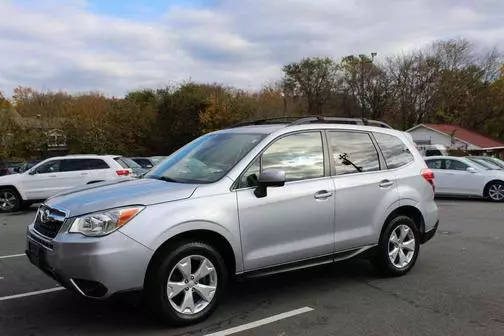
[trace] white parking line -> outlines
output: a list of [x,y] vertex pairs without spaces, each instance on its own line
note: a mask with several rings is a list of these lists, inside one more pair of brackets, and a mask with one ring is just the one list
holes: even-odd
[[313,311],[314,309],[306,306],[292,311],[286,312],[256,321],[228,329],[205,335],[206,336],[224,336],[229,335],[246,330],[254,328],[284,319],[297,315],[308,312]]
[[24,253],[22,254],[16,254],[12,255],[0,256],[0,259],[3,259],[12,258],[26,256]]
[[37,291],[19,294],[8,296],[0,297],[0,301],[4,301],[14,299],[31,296],[43,294],[52,292],[64,290],[66,288],[62,287],[56,287],[54,288]]

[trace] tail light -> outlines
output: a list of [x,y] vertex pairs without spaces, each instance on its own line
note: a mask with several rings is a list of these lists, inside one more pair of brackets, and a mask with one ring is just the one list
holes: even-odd
[[434,178],[435,179],[434,173],[431,169],[427,168],[423,168],[421,172],[421,176],[431,185],[434,192],[435,190]]
[[124,169],[120,170],[116,170],[116,174],[119,176],[128,176],[130,175],[130,171],[127,169]]

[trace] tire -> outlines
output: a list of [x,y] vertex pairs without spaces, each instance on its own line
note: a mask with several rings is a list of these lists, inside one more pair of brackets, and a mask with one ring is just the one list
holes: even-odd
[[22,207],[23,201],[21,197],[17,191],[13,188],[2,188],[0,191],[0,213],[13,212],[19,211]]
[[[145,299],[148,306],[160,320],[169,324],[179,326],[197,323],[205,319],[216,309],[228,281],[228,271],[221,255],[214,247],[202,242],[186,242],[179,243],[162,253],[153,260],[146,276],[145,291]],[[198,269],[205,262],[204,273],[209,272],[209,274],[201,278],[197,277]],[[193,305],[191,309],[189,294],[192,298]],[[169,288],[168,283],[174,284],[175,286]],[[170,298],[168,293],[172,290]],[[210,288],[215,288],[214,292]],[[206,296],[207,300],[202,299]],[[189,259],[189,267],[187,260]],[[199,294],[205,292],[206,294]]]
[[491,183],[486,187],[484,196],[489,200],[493,202],[504,202],[504,183],[502,182],[497,181]]
[[[386,225],[379,242],[373,261],[375,265],[382,274],[386,276],[400,276],[409,272],[415,264],[419,254],[420,238],[419,231],[413,220],[409,217],[403,215],[399,215],[390,220]],[[402,234],[406,235],[401,240]],[[388,253],[393,253],[397,251],[394,255]],[[394,234],[397,239],[393,238]],[[413,240],[413,244],[409,243]]]

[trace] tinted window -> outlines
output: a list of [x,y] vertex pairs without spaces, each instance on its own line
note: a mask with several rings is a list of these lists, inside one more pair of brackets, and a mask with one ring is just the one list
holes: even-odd
[[320,132],[308,132],[304,133],[299,133],[287,136],[280,139],[273,143],[262,155],[262,171],[270,169],[281,170],[285,171],[287,181],[315,178],[324,176],[324,162],[322,142]]
[[61,167],[61,171],[63,172],[78,171],[87,170],[86,160],[84,159],[67,159],[62,161]]
[[52,160],[54,161],[49,161],[43,164],[36,168],[36,173],[40,174],[49,173],[59,172],[60,170],[60,166],[61,160]]
[[337,175],[361,172],[375,171],[380,169],[378,155],[375,147],[370,137],[367,133],[347,132],[328,132],[328,138],[329,144],[333,158]]
[[437,156],[442,155],[441,151],[436,149],[430,149],[425,151],[425,156]]
[[138,164],[143,168],[152,168],[153,166],[153,165],[148,159],[136,158],[131,160],[135,161]]
[[381,150],[386,162],[388,168],[391,169],[400,167],[408,163],[413,161],[413,156],[410,152],[406,145],[397,137],[392,135],[381,133],[374,133],[375,138]]
[[100,159],[87,159],[87,169],[93,170],[98,169],[106,169],[110,168],[108,164],[104,161]]
[[425,161],[427,165],[430,169],[442,169],[442,162],[444,160],[438,159],[433,159],[431,160],[427,160]]
[[445,159],[445,169],[454,170],[463,170],[465,171],[469,166],[466,164],[457,160],[451,160],[447,159],[446,161]]

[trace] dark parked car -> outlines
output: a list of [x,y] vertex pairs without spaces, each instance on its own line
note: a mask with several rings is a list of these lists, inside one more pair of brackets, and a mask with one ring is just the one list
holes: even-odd
[[131,157],[133,158],[129,158],[145,169],[149,169],[149,170],[154,167],[155,164],[151,158],[147,157]]
[[9,173],[9,171],[8,166],[6,162],[2,160],[0,160],[0,176],[8,175]]
[[129,168],[131,169],[133,173],[132,175],[133,177],[137,177],[141,176],[146,173],[149,169],[142,168],[142,166],[141,166],[130,158],[123,157],[119,157],[115,159],[123,168]]
[[142,168],[151,170],[150,169],[152,168],[160,162],[166,157],[163,156],[155,156],[151,157],[132,157],[131,159],[141,166]]

